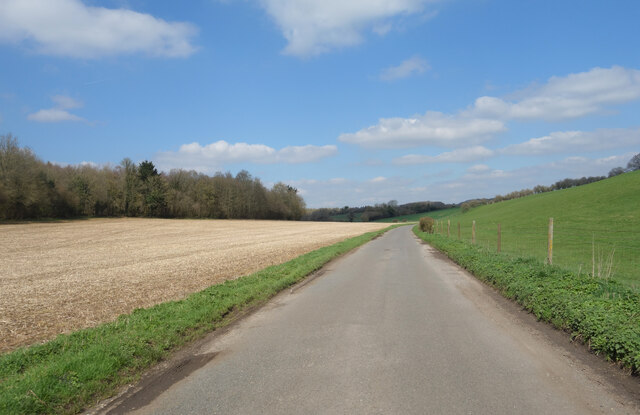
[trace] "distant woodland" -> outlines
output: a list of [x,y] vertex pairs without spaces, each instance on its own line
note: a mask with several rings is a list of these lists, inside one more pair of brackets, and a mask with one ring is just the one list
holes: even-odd
[[356,207],[352,207],[346,206],[342,208],[324,208],[308,210],[306,215],[303,216],[302,220],[319,221],[360,221],[365,222],[372,221],[399,216],[408,215],[419,213],[425,213],[437,210],[449,208],[457,206],[456,204],[447,204],[440,202],[433,202],[429,201],[421,202],[416,202],[399,205],[395,199],[386,203],[376,204],[372,206]]
[[243,170],[234,176],[229,173],[217,173],[212,176],[180,169],[171,170],[168,174],[158,172],[152,162],[144,161],[138,164],[127,158],[116,166],[95,167],[91,165],[63,166],[41,161],[29,148],[20,148],[16,138],[9,134],[0,137],[0,220],[14,220],[100,216],[134,216],[178,218],[278,219],[283,220],[299,220],[305,212],[305,203],[295,188],[282,183],[276,184],[269,190],[259,180]]

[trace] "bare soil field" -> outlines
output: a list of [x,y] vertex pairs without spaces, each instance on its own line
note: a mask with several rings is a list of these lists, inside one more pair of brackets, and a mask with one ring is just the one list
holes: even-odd
[[305,253],[363,233],[387,227],[385,223],[327,223],[264,221],[127,219],[95,219],[84,221],[0,225],[0,353],[17,347],[51,339],[58,334],[92,326],[115,319],[118,315],[166,301],[179,299],[214,284],[245,275],[269,266],[287,261]]

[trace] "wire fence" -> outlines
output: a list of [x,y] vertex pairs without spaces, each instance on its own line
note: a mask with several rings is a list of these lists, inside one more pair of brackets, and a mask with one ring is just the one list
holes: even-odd
[[[549,262],[575,272],[603,278],[613,278],[632,287],[640,288],[640,230],[634,222],[618,222],[605,226],[598,224],[589,224],[585,221],[584,226],[555,220],[552,227],[547,223],[524,224],[471,221],[453,221],[444,219],[436,221],[435,230],[438,234],[471,243],[489,251],[498,251],[506,255],[526,257],[533,257],[541,261]],[[553,239],[550,245],[550,233]]]

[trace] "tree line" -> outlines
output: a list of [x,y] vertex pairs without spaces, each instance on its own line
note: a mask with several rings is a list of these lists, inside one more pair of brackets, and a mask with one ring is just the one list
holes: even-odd
[[352,222],[357,220],[366,222],[399,216],[409,215],[454,207],[456,204],[446,204],[438,201],[434,202],[430,201],[416,202],[399,205],[394,199],[386,203],[357,207],[351,207],[347,206],[340,208],[322,208],[310,210],[302,219],[313,221],[347,221]]
[[295,188],[279,182],[269,190],[257,179],[244,170],[235,175],[219,172],[212,176],[176,168],[168,173],[160,173],[150,160],[137,164],[126,157],[119,165],[98,167],[93,165],[63,166],[41,161],[30,149],[19,146],[16,138],[9,134],[0,137],[0,220],[21,220],[25,219],[115,216],[134,216],[176,218],[273,219],[284,220],[300,220],[305,212],[305,203]]

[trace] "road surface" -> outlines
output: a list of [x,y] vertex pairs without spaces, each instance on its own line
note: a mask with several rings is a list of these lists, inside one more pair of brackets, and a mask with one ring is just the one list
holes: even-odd
[[640,413],[637,379],[606,373],[608,365],[568,342],[565,335],[545,326],[523,312],[415,238],[408,226],[392,231],[329,265],[324,273],[296,290],[288,290],[223,334],[216,335],[198,345],[190,357],[104,408],[102,413],[169,414],[541,414]]

